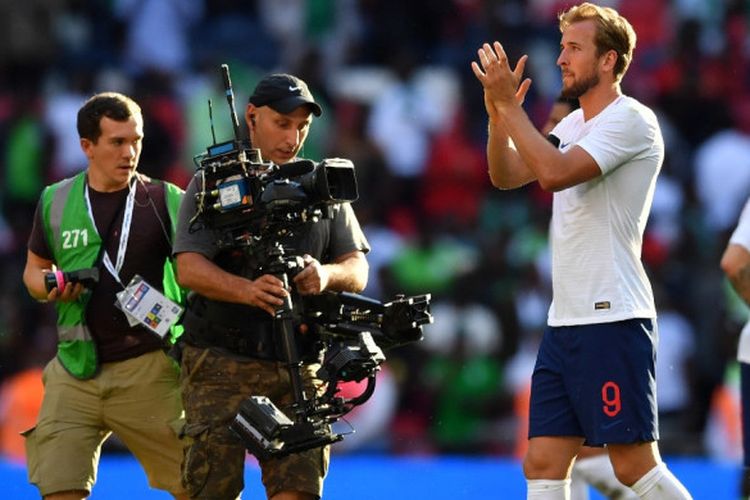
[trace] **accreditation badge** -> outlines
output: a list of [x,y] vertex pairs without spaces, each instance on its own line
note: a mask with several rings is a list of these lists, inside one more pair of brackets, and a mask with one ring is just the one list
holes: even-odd
[[157,289],[148,284],[140,275],[135,275],[123,291],[117,293],[116,305],[123,311],[131,326],[142,324],[164,339],[169,329],[179,318],[182,312],[183,308],[165,296]]

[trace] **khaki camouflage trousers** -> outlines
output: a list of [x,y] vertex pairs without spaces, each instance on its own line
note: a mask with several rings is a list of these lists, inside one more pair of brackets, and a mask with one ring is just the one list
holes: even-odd
[[[286,408],[293,400],[287,368],[282,363],[257,360],[239,359],[210,350],[186,345],[183,353],[181,379],[186,421],[185,433],[191,441],[182,464],[184,485],[193,499],[236,499],[244,488],[244,475],[245,447],[229,427],[237,413],[241,402],[252,395],[269,397],[277,407],[291,417]],[[321,496],[324,478],[328,469],[330,448],[327,446],[260,462],[263,482],[268,498],[281,491],[298,491]],[[317,364],[305,367],[303,375],[306,391],[312,390]]]

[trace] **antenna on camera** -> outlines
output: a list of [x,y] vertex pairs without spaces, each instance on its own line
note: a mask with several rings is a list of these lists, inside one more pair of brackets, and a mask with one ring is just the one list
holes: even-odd
[[213,120],[212,103],[211,99],[208,99],[208,109],[210,125],[213,143],[214,144],[216,144],[216,140],[214,124]]
[[239,123],[234,104],[234,96],[231,81],[228,65],[222,63],[221,68],[222,76],[228,104],[230,109],[230,114],[234,133],[234,137],[237,142],[241,141],[239,129]]

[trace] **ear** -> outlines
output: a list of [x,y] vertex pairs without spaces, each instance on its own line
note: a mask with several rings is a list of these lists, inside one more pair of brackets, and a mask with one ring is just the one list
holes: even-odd
[[86,138],[80,138],[80,141],[79,141],[81,149],[87,158],[91,160],[93,156],[93,149],[94,143],[90,140]]
[[256,122],[256,109],[257,109],[254,105],[249,103],[246,108],[245,113],[245,121],[249,131],[254,129]]
[[606,71],[610,71],[614,72],[614,68],[619,56],[615,50],[609,50],[604,56],[602,62],[602,69]]

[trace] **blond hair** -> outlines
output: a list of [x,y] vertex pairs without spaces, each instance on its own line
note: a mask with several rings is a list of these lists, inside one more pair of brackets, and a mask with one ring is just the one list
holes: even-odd
[[620,80],[627,70],[632,60],[634,49],[636,45],[636,34],[631,24],[614,9],[607,7],[602,7],[591,3],[585,2],[559,14],[559,27],[561,32],[574,23],[589,20],[594,20],[596,27],[595,43],[598,57],[612,49],[617,53],[617,59],[613,71],[616,81]]

